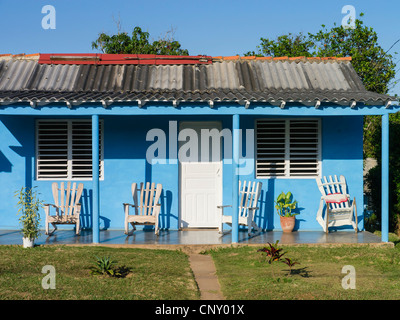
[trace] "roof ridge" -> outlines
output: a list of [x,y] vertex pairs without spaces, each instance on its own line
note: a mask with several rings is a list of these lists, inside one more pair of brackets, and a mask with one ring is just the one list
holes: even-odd
[[[322,62],[330,61],[334,62],[351,61],[353,57],[320,57],[314,56],[310,57],[302,56],[290,57],[286,56],[276,57],[268,56],[264,57],[254,56],[244,56],[237,55],[233,56],[216,56],[212,57],[212,62],[233,61],[248,61],[255,60],[278,61],[292,61],[301,62],[299,61],[307,62]],[[39,53],[29,54],[22,53],[20,54],[0,54],[0,60],[9,60],[13,59],[20,60],[38,60],[44,55]],[[181,56],[187,58],[195,58],[197,59],[204,58],[206,59],[211,57],[207,56]],[[81,55],[87,55],[86,53]],[[64,54],[67,56],[69,54]],[[74,55],[73,53],[69,55]],[[162,56],[165,57],[165,55]]]
[[9,60],[13,59],[20,60],[38,60],[40,56],[40,54],[39,53],[29,54],[22,53],[20,54],[0,54],[0,60]]
[[234,56],[217,56],[213,57],[213,62],[229,61],[238,60],[260,60],[283,61],[308,61],[312,62],[319,61],[351,61],[353,57],[319,57],[315,56],[311,57],[302,56],[290,57],[286,56],[276,57],[269,56],[265,57],[251,56],[244,56],[242,57],[238,55]]

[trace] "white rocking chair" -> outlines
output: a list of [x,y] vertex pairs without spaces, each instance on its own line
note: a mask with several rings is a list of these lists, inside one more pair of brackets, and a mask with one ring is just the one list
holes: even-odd
[[[358,232],[358,222],[356,201],[355,196],[352,202],[347,191],[347,186],[345,178],[342,174],[338,180],[335,174],[333,179],[330,175],[328,181],[326,177],[316,179],[318,187],[322,195],[320,201],[319,210],[318,210],[316,219],[322,227],[325,232],[329,233],[329,227],[335,227],[347,225],[352,225],[356,233]],[[325,205],[326,209],[325,215],[323,215],[324,203]]]
[[[132,183],[132,193],[134,204],[123,203],[125,215],[125,234],[132,235],[134,230],[136,230],[135,225],[155,225],[155,234],[158,235],[159,233],[159,215],[161,206],[162,205],[158,203],[161,195],[162,189],[162,184],[157,184],[156,188],[154,183],[152,183],[150,188],[150,184],[148,181],[144,189],[144,183],[140,183],[140,189],[138,189],[136,183]],[[129,214],[129,207],[134,207],[134,214]],[[129,222],[132,226],[133,230],[129,231]]]
[[[60,182],[60,189],[56,181],[52,185],[52,191],[54,200],[54,204],[44,204],[44,208],[46,216],[45,229],[45,234],[50,235],[54,233],[57,229],[56,224],[75,224],[76,234],[79,235],[80,233],[80,215],[81,205],[79,201],[81,197],[83,189],[83,183],[79,183],[78,188],[76,188],[76,183],[74,182],[71,189],[71,182],[67,182],[67,188],[64,187],[64,182]],[[50,215],[50,207],[54,207],[57,215]],[[49,226],[50,222],[54,228],[49,234]]]
[[[248,232],[249,236],[253,227],[259,233],[261,229],[254,221],[255,212],[259,209],[257,205],[260,195],[262,184],[261,182],[253,182],[253,183],[245,181],[243,183],[239,180],[239,225],[243,225],[248,227]],[[224,207],[233,207],[230,205],[222,205],[216,208],[221,209],[221,213],[219,227],[219,232],[223,234],[223,224],[225,223],[232,226],[232,216],[228,215],[224,215]]]

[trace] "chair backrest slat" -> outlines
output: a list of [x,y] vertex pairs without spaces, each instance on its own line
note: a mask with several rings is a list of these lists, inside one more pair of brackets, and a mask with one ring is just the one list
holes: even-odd
[[239,216],[242,216],[243,214],[243,210],[245,195],[246,186],[246,182],[245,180],[243,184],[239,179],[239,193],[240,197],[239,208]]
[[143,205],[144,189],[144,184],[142,181],[140,184],[140,203],[136,205],[139,207],[139,215],[143,215]]
[[83,191],[83,183],[79,183],[77,188],[76,182],[73,183],[73,186],[71,190],[71,182],[69,181],[66,189],[64,182],[61,182],[59,188],[57,182],[52,183],[52,190],[54,202],[55,205],[58,209],[59,214],[63,216],[72,216],[75,214],[75,210],[76,206],[79,202]]
[[145,199],[143,204],[142,204],[144,211],[143,210],[143,215],[149,215],[150,213],[150,206],[149,208],[150,202],[150,183],[148,182],[146,183],[145,194]]
[[135,207],[135,214],[140,215],[154,215],[157,206],[161,195],[162,189],[162,185],[160,184],[151,183],[147,182],[145,186],[144,183],[140,183],[140,189],[137,188],[137,184],[135,183],[132,184],[132,191],[133,199]]
[[242,217],[247,217],[249,208],[258,206],[257,205],[257,203],[259,199],[262,183],[260,182],[255,182],[251,183],[251,181],[243,181],[243,182],[239,180],[239,194],[240,198],[239,207],[239,216]]
[[69,213],[66,209],[66,214],[68,215],[72,215],[73,207],[74,209],[74,204],[76,188],[76,183],[74,182],[71,190],[69,185],[67,195],[68,202],[66,203],[69,203]]
[[52,185],[52,191],[53,195],[54,203],[56,207],[59,207],[58,189],[58,185],[55,181]]
[[137,192],[138,192],[137,188],[137,184],[136,183],[132,183],[132,192],[133,200],[135,205],[134,210],[135,208],[135,215],[138,215],[139,214],[139,210],[137,206],[138,204]]
[[67,210],[67,206],[65,206],[65,201],[64,196],[65,198],[64,186],[64,182],[61,182],[60,185],[60,204],[61,212],[66,212]]
[[153,198],[155,189],[154,186],[155,188],[155,183],[152,183],[151,186],[151,188],[149,192],[149,198],[148,209],[148,213],[146,213],[150,215],[153,211],[154,207],[153,209]]
[[[64,212],[68,213],[68,211],[70,204],[70,197],[71,183],[69,180],[67,183],[66,195],[65,208]],[[63,186],[62,184],[61,190],[62,198],[65,192]],[[62,203],[61,206],[63,206]]]

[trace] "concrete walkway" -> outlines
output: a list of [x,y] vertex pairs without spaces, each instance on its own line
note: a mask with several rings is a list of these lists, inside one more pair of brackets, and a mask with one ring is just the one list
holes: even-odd
[[201,296],[200,299],[203,300],[223,300],[225,299],[221,291],[220,286],[218,279],[216,275],[216,269],[213,261],[211,256],[205,254],[193,253],[189,255],[189,260],[191,268],[200,291]]

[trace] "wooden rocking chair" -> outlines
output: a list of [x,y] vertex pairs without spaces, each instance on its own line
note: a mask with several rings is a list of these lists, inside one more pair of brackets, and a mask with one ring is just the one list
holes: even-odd
[[[254,221],[255,212],[259,209],[257,205],[260,195],[262,184],[261,182],[253,182],[253,183],[245,181],[243,183],[239,180],[239,225],[243,225],[248,227],[248,234],[250,235],[253,227],[259,233],[261,230]],[[232,226],[232,216],[224,215],[224,207],[233,207],[230,205],[217,206],[217,208],[221,210],[221,216],[219,226],[219,232],[223,234],[223,224],[225,223]]]
[[[64,182],[60,182],[60,189],[56,181],[52,185],[52,191],[54,200],[54,204],[44,204],[44,208],[46,216],[45,229],[45,235],[52,235],[57,228],[56,224],[75,224],[76,234],[79,235],[80,233],[80,215],[81,205],[79,201],[81,197],[83,189],[83,183],[79,183],[78,188],[76,188],[76,183],[74,182],[71,189],[71,182],[67,182],[67,188],[64,187]],[[57,215],[50,215],[50,207],[54,207]],[[49,234],[49,226],[50,222],[54,228]]]
[[[162,205],[158,203],[161,195],[162,189],[162,184],[157,184],[156,188],[154,183],[152,183],[150,188],[150,184],[148,181],[146,184],[146,188],[144,188],[144,183],[140,183],[140,189],[138,189],[136,183],[132,183],[132,193],[134,204],[123,203],[125,215],[125,234],[132,235],[133,231],[136,229],[135,225],[155,225],[155,234],[158,235],[159,233],[159,215],[161,206]],[[133,207],[135,209],[134,214],[129,214],[129,207]],[[134,230],[129,231],[129,222],[132,226]]]
[[[338,181],[336,174],[333,179],[330,175],[328,181],[326,177],[316,179],[318,187],[322,195],[320,200],[320,204],[316,219],[322,227],[325,232],[329,232],[328,228],[347,225],[352,225],[356,233],[358,232],[358,222],[356,201],[355,196],[352,202],[350,200],[350,196],[347,192],[347,185],[345,177],[341,175]],[[324,203],[325,203],[326,209],[325,215],[323,216]]]

